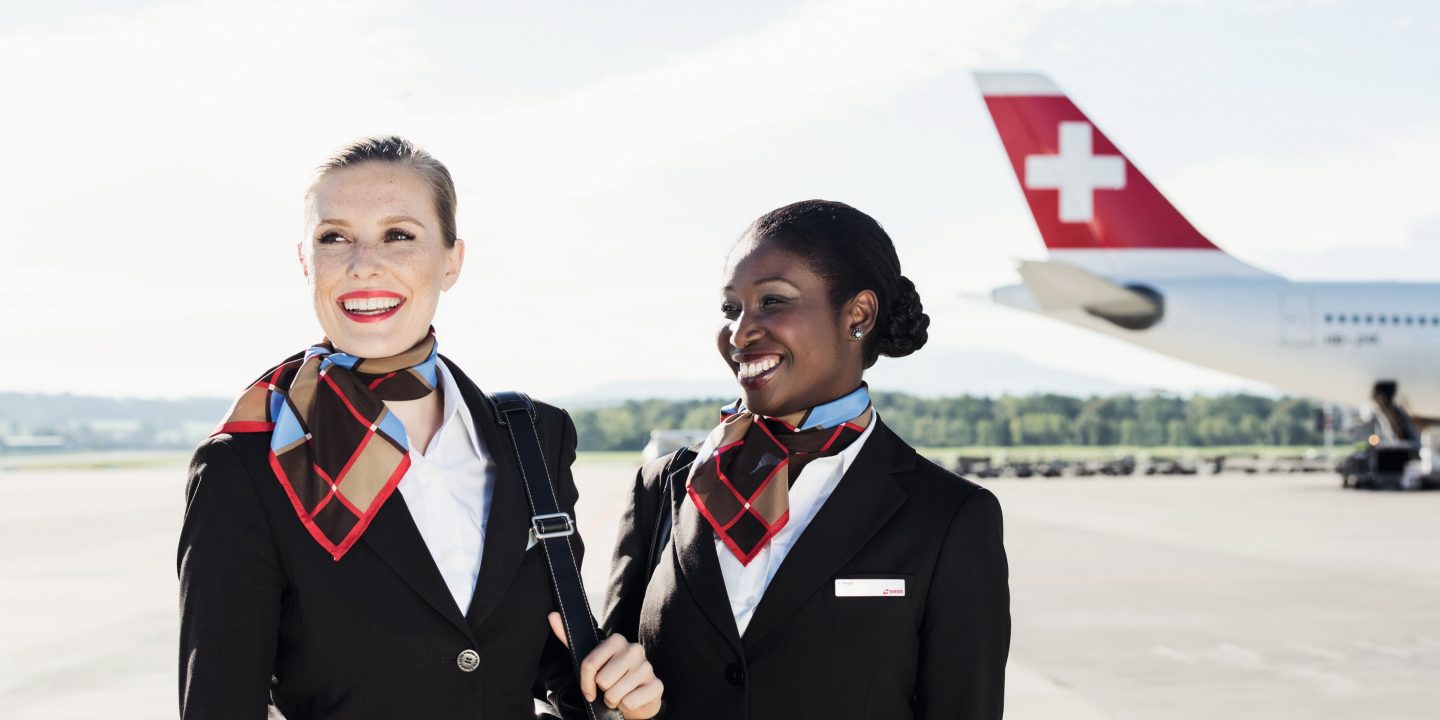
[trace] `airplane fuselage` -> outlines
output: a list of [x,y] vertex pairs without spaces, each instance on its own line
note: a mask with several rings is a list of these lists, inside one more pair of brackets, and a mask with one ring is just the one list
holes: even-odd
[[1022,285],[996,295],[1001,301],[1112,336],[1182,360],[1265,382],[1288,392],[1352,406],[1368,405],[1370,390],[1378,380],[1397,381],[1402,402],[1413,415],[1440,419],[1440,367],[1435,363],[1440,346],[1440,285],[1391,283],[1305,283],[1273,276],[1256,278],[1184,278],[1135,280],[1126,284],[1147,286],[1163,297],[1163,317],[1151,327],[1132,331],[1078,308],[1045,310],[1014,294]]

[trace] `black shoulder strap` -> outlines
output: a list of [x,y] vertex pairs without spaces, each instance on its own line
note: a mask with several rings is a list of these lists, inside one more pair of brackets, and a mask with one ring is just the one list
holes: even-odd
[[[566,633],[574,671],[578,678],[580,662],[600,644],[600,634],[594,622],[570,539],[575,531],[574,518],[560,510],[535,427],[536,412],[532,401],[523,392],[499,392],[489,398],[495,407],[497,422],[508,429],[517,454],[532,512],[531,529],[538,542],[542,544],[549,568],[556,600]],[[596,700],[585,705],[590,720],[621,720],[621,713],[606,706],[598,694]]]

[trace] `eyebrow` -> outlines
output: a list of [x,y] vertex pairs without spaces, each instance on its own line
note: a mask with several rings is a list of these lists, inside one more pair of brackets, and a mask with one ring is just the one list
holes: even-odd
[[[782,276],[772,276],[758,279],[754,284],[759,285],[774,282],[778,282],[786,284],[798,291],[801,289],[796,283]],[[733,290],[733,285],[726,285],[724,290]]]
[[416,225],[422,228],[426,227],[424,223],[408,215],[397,215],[393,216],[388,216],[380,220],[380,224],[393,224],[401,222],[408,222]]
[[[379,219],[379,224],[386,225],[404,222],[408,222],[416,225],[422,228],[426,227],[424,223],[408,215],[395,215]],[[340,219],[327,218],[320,221],[320,225],[333,225],[343,227],[350,227],[350,223],[346,220]]]

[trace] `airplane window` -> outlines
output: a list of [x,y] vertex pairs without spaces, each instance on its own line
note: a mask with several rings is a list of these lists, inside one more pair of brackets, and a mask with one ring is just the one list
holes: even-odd
[[1400,316],[1396,315],[1395,315],[1391,317],[1392,321],[1392,324],[1399,325],[1401,321]]
[[1407,315],[1405,318],[1405,322],[1406,326],[1414,324],[1414,317]]
[[1352,314],[1351,319],[1352,324],[1360,324],[1360,316],[1357,314]]
[[1336,317],[1339,324],[1345,324],[1347,318],[1344,314],[1340,314]]
[[1426,317],[1424,316],[1419,316],[1418,319],[1418,323],[1423,326],[1426,324]]
[[1382,315],[1381,314],[1378,318],[1378,323],[1382,325],[1386,324],[1386,316]]
[[1333,314],[1327,313],[1324,317],[1324,322],[1327,324],[1331,324],[1333,321]]
[[1365,324],[1373,324],[1374,320],[1374,316],[1366,314],[1365,319]]

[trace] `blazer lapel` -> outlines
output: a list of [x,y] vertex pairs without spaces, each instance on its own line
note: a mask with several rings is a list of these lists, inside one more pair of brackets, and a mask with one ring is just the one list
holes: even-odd
[[495,484],[488,514],[480,571],[468,615],[473,626],[478,627],[499,602],[514,578],[527,550],[531,510],[516,456],[507,430],[494,421],[494,413],[488,401],[471,404],[482,439],[496,468]]
[[744,635],[744,644],[749,648],[793,612],[828,580],[871,539],[905,501],[907,495],[892,478],[892,473],[913,467],[914,453],[896,451],[909,449],[878,420],[874,431],[840,482],[791,549],[765,591]]
[[469,638],[473,643],[475,639],[437,567],[404,501],[403,495],[397,491],[390,496],[377,512],[370,525],[362,535],[362,540],[426,601]]
[[[698,605],[713,625],[738,653],[743,650],[717,557],[711,528],[695,507],[693,502],[685,502],[685,495],[681,493],[679,507],[675,510],[673,535],[671,544],[686,586]],[[682,471],[677,470],[671,479],[672,483],[685,484],[689,465]]]
[[478,628],[498,604],[513,580],[527,550],[530,509],[518,463],[508,431],[496,422],[493,406],[480,390],[451,360],[445,360],[471,413],[476,430],[495,469],[495,483],[488,512],[479,576],[465,618],[473,628]]

